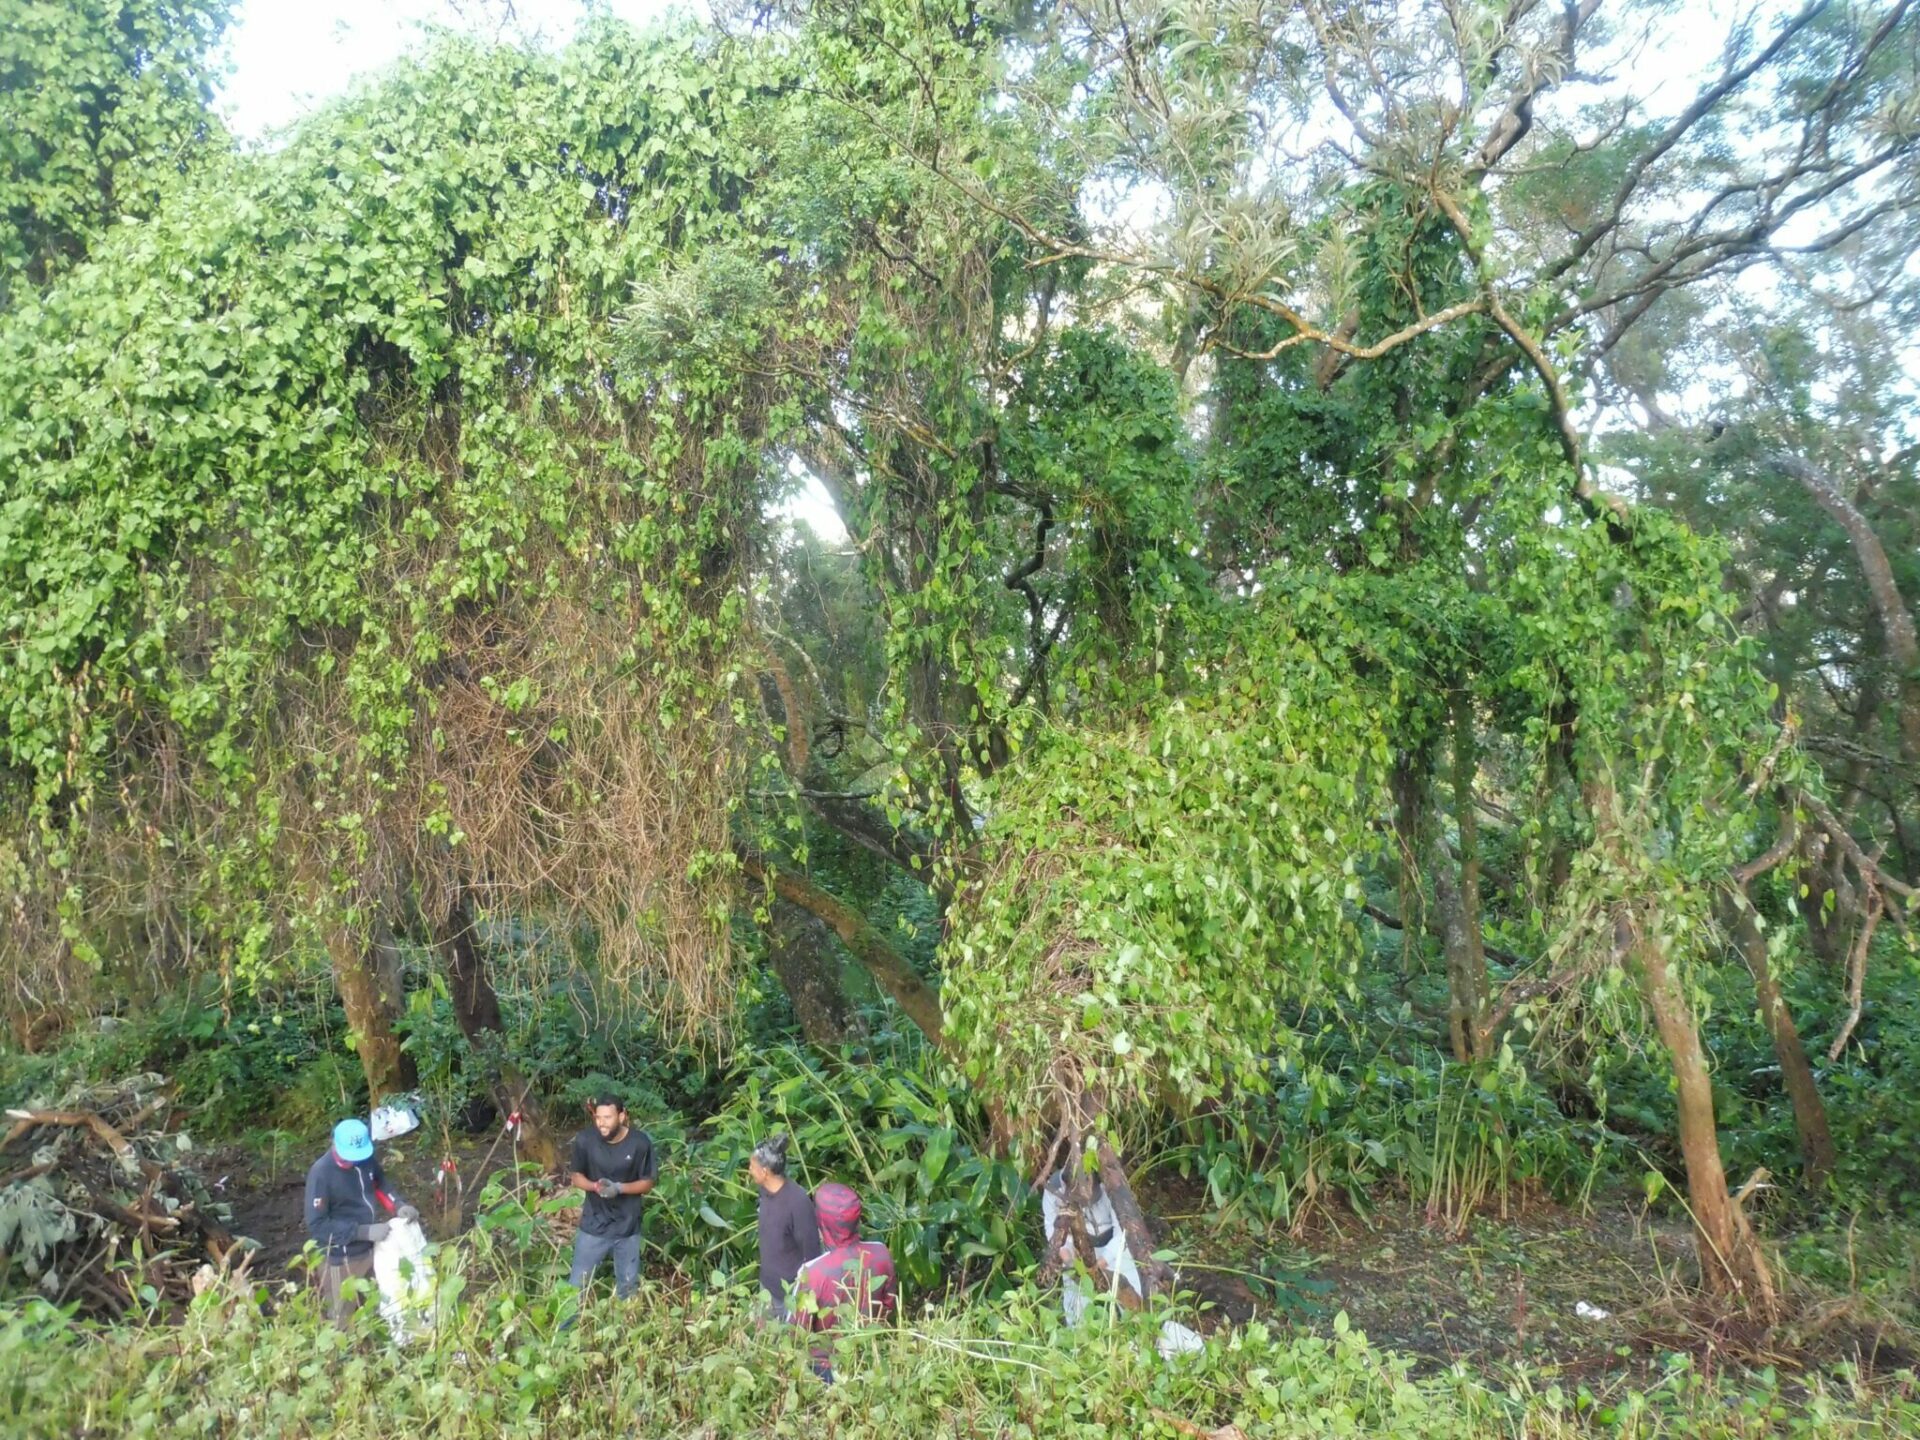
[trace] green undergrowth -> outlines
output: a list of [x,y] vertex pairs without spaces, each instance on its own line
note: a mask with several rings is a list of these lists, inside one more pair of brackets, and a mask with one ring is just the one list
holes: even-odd
[[834,1357],[838,1383],[826,1387],[811,1377],[799,1335],[751,1322],[747,1286],[706,1291],[651,1285],[629,1306],[600,1301],[569,1331],[560,1328],[575,1303],[564,1289],[529,1290],[487,1272],[492,1261],[484,1238],[457,1254],[443,1250],[443,1322],[430,1342],[396,1354],[367,1316],[358,1335],[337,1335],[318,1323],[304,1294],[265,1315],[251,1299],[212,1292],[178,1326],[100,1331],[76,1326],[42,1303],[0,1314],[0,1430],[21,1440],[159,1436],[417,1437],[624,1436],[1189,1436],[1236,1425],[1245,1437],[1365,1436],[1393,1440],[1518,1436],[1859,1437],[1913,1433],[1920,1415],[1910,1374],[1868,1388],[1846,1372],[1789,1379],[1770,1373],[1704,1375],[1676,1356],[1655,1380],[1631,1388],[1573,1381],[1521,1368],[1483,1376],[1461,1366],[1420,1377],[1411,1357],[1378,1347],[1339,1317],[1330,1336],[1254,1324],[1209,1338],[1204,1353],[1164,1362],[1153,1349],[1154,1317],[1096,1317],[1077,1331],[1062,1328],[1056,1294],[1021,1288],[993,1302],[934,1311],[844,1337]]
[[1326,1032],[1308,1044],[1311,1065],[1277,1076],[1267,1094],[1245,1102],[1227,1123],[1206,1119],[1156,1155],[1155,1168],[1202,1182],[1221,1220],[1233,1219],[1258,1232],[1298,1228],[1318,1205],[1336,1199],[1355,1212],[1369,1211],[1382,1185],[1410,1195],[1450,1229],[1459,1230],[1475,1213],[1505,1213],[1527,1195],[1539,1194],[1580,1207],[1594,1191],[1628,1177],[1642,1161],[1628,1142],[1599,1124],[1569,1119],[1522,1067],[1398,1061],[1384,1051],[1364,1057],[1344,1033]]
[[[1880,947],[1865,973],[1862,1018],[1837,1058],[1828,1055],[1846,1008],[1831,1003],[1838,979],[1803,957],[1783,966],[1782,986],[1789,1009],[1798,1019],[1835,1141],[1836,1165],[1826,1193],[1788,1207],[1777,1219],[1805,1224],[1817,1208],[1894,1217],[1920,1216],[1920,1108],[1913,1099],[1920,1088],[1920,958],[1892,939]],[[1727,1169],[1740,1177],[1763,1165],[1777,1176],[1793,1176],[1800,1162],[1791,1110],[1783,1099],[1778,1062],[1753,1003],[1750,987],[1742,991],[1737,976],[1717,975],[1716,1011],[1708,1030],[1716,1065],[1716,1103]],[[1649,1078],[1642,1086],[1668,1104],[1662,1088]]]
[[330,994],[314,990],[238,995],[225,995],[217,983],[207,981],[129,1008],[125,1015],[103,1015],[69,1032],[55,1049],[31,1055],[0,1051],[0,1101],[10,1107],[53,1100],[76,1084],[142,1073],[164,1074],[172,1083],[178,1108],[190,1115],[197,1139],[231,1139],[256,1128],[319,1132],[342,1115],[365,1106],[365,1081],[358,1061],[344,1046],[347,1027],[342,1009]]
[[[648,1128],[660,1161],[660,1180],[646,1209],[648,1265],[718,1279],[755,1274],[757,1194],[746,1172],[753,1145],[776,1129],[791,1136],[791,1175],[811,1191],[829,1180],[851,1184],[862,1197],[864,1234],[888,1244],[909,1299],[955,1287],[998,1290],[1034,1261],[1037,1211],[1017,1167],[981,1151],[984,1123],[965,1095],[912,1048],[882,1068],[780,1047],[738,1073],[725,1106],[707,1120],[693,1125],[677,1112],[635,1117]],[[550,1239],[552,1213],[579,1204],[572,1191],[550,1196],[500,1173],[479,1196],[479,1227],[519,1263],[564,1272]]]

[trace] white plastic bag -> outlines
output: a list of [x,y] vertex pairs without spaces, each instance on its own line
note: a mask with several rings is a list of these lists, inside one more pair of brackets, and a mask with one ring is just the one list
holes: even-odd
[[[1141,1277],[1104,1187],[1099,1187],[1082,1218],[1089,1235],[1107,1234],[1107,1242],[1095,1249],[1094,1259],[1105,1266],[1109,1275],[1115,1282],[1129,1286],[1137,1297],[1142,1291]],[[1090,1287],[1076,1271],[1070,1269],[1063,1277],[1062,1296],[1065,1317],[1069,1326],[1078,1325],[1090,1302]],[[1058,1189],[1064,1187],[1064,1177],[1056,1176],[1054,1181],[1042,1189],[1043,1227],[1050,1240],[1053,1235],[1062,1207]],[[1075,1257],[1071,1253],[1072,1241],[1064,1247],[1070,1263]]]
[[1181,1355],[1200,1353],[1205,1349],[1205,1343],[1203,1337],[1190,1328],[1174,1320],[1168,1320],[1163,1323],[1157,1346],[1158,1351],[1163,1360],[1171,1362]]
[[388,1235],[373,1246],[373,1269],[380,1296],[380,1312],[396,1345],[406,1345],[411,1339],[431,1331],[435,1320],[435,1281],[427,1240],[417,1221],[396,1219],[390,1223]]
[[[1107,1243],[1095,1249],[1095,1259],[1106,1267],[1116,1291],[1121,1284],[1129,1286],[1136,1296],[1142,1293],[1141,1275],[1104,1188],[1098,1188],[1082,1219],[1091,1234],[1108,1234]],[[1156,1348],[1163,1359],[1170,1362],[1182,1355],[1203,1351],[1204,1339],[1189,1327],[1172,1320],[1164,1321]],[[1078,1326],[1092,1299],[1088,1282],[1071,1268],[1062,1279],[1062,1304],[1068,1326]],[[1058,1176],[1042,1189],[1043,1226],[1050,1243],[1062,1209],[1063,1176]],[[1071,1263],[1074,1242],[1067,1240],[1061,1251]]]
[[374,1109],[369,1118],[369,1131],[376,1144],[406,1135],[418,1128],[420,1122],[416,1100],[406,1096]]

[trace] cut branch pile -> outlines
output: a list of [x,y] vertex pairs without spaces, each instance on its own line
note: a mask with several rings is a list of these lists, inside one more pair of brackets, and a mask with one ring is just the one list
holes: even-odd
[[114,1320],[132,1311],[165,1309],[192,1299],[195,1273],[209,1263],[219,1272],[244,1270],[249,1246],[230,1232],[228,1207],[215,1203],[197,1174],[181,1162],[192,1151],[186,1134],[166,1128],[170,1103],[162,1076],[146,1074],[113,1084],[76,1087],[57,1106],[6,1110],[0,1140],[0,1286],[29,1283],[57,1303],[77,1302],[85,1313]]

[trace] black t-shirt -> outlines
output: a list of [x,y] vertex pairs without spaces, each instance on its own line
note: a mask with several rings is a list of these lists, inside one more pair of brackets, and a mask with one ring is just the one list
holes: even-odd
[[759,1273],[761,1286],[777,1301],[784,1300],[802,1264],[822,1253],[814,1204],[806,1189],[790,1178],[776,1193],[762,1191],[758,1204]]
[[[607,1142],[593,1126],[578,1132],[572,1145],[571,1170],[593,1181],[609,1179],[624,1183],[657,1178],[654,1154],[649,1135],[632,1125],[618,1142]],[[585,1232],[604,1238],[621,1239],[639,1233],[644,1197],[639,1195],[620,1195],[608,1200],[590,1192],[586,1195],[581,1225]]]

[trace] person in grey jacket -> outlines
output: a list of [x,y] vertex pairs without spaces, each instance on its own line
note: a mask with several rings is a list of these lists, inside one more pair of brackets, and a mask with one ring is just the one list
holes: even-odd
[[316,1279],[323,1307],[334,1325],[344,1328],[361,1301],[358,1295],[350,1300],[344,1292],[347,1279],[372,1280],[374,1244],[387,1236],[391,1219],[418,1220],[418,1211],[394,1193],[374,1156],[373,1142],[366,1122],[355,1118],[341,1121],[334,1128],[331,1148],[310,1166],[305,1193],[305,1212],[309,1233],[322,1252],[322,1264]]

